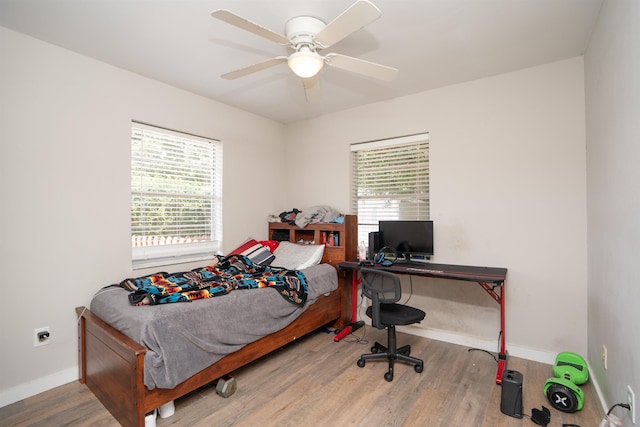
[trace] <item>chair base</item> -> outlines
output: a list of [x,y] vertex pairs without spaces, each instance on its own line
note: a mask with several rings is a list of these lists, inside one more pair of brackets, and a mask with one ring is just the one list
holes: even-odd
[[395,326],[387,326],[389,348],[377,342],[374,345],[371,349],[372,353],[367,354],[363,354],[357,362],[358,367],[364,367],[367,360],[388,360],[388,371],[384,375],[385,380],[389,382],[393,380],[394,372],[394,365],[396,360],[414,365],[414,370],[418,373],[422,373],[424,365],[423,360],[410,356],[411,348],[409,344],[396,349]]

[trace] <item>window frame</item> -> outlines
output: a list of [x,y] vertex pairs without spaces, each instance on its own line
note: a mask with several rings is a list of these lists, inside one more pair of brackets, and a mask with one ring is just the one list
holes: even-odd
[[[173,264],[201,261],[210,259],[222,249],[222,162],[223,146],[221,141],[215,139],[178,131],[133,120],[131,124],[131,159],[130,210],[131,222],[130,229],[132,256],[131,256],[133,270]],[[203,143],[211,144],[211,187],[210,194],[205,195],[192,193],[186,194],[179,194],[179,198],[185,197],[186,199],[205,198],[209,199],[211,204],[211,210],[207,219],[210,223],[210,231],[209,240],[193,242],[184,237],[176,237],[176,239],[185,241],[176,243],[136,246],[134,242],[134,198],[142,196],[152,197],[161,194],[165,196],[170,196],[174,193],[159,191],[137,191],[133,181],[136,171],[135,162],[139,159],[134,150],[134,133],[139,131],[159,134],[165,137],[175,137],[176,141],[180,140],[185,144],[191,141],[202,146]],[[206,171],[207,167],[201,170]]]
[[[405,220],[430,220],[430,183],[429,179],[430,171],[430,151],[429,132],[424,133],[350,144],[350,182],[351,186],[350,191],[351,212],[358,215],[358,241],[368,247],[368,233],[378,231],[377,221],[381,219],[388,220],[400,219]],[[357,153],[361,151],[378,150],[389,148],[389,152],[402,146],[424,147],[426,159],[425,176],[423,177],[426,181],[426,192],[412,193],[426,204],[423,209],[418,208],[413,216],[399,211],[397,216],[388,212],[384,215],[373,218],[374,213],[362,214],[359,204],[360,200],[378,201],[389,200],[391,197],[359,196],[359,174]],[[399,199],[407,201],[412,198],[404,195]],[[394,193],[389,195],[393,197]]]

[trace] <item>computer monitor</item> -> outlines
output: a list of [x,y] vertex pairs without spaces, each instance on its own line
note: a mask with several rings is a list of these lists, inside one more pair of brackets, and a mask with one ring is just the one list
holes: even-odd
[[433,221],[427,220],[398,220],[396,221],[379,221],[379,228],[381,244],[382,247],[389,247],[395,250],[399,257],[403,257],[407,262],[413,257],[421,257],[427,259],[434,254],[434,246]]

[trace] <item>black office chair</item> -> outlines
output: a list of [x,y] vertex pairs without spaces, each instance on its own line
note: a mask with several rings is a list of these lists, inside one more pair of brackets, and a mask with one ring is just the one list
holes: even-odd
[[412,307],[397,303],[400,299],[402,294],[400,281],[397,275],[383,270],[368,268],[360,268],[362,280],[362,293],[372,301],[372,305],[367,308],[366,313],[372,320],[372,326],[381,329],[387,328],[388,334],[387,348],[376,341],[369,354],[363,354],[357,362],[358,367],[364,367],[367,360],[388,360],[388,372],[384,374],[385,381],[393,381],[394,364],[396,360],[409,363],[414,365],[414,370],[419,373],[423,371],[423,360],[410,356],[410,344],[396,349],[396,339],[395,326],[418,323],[424,319],[427,314],[423,311]]

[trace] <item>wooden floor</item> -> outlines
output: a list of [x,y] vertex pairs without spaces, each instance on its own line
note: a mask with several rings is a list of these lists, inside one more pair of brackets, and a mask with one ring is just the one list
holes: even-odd
[[[157,420],[157,426],[417,426],[503,427],[536,425],[528,418],[533,408],[547,407],[552,411],[550,427],[570,423],[585,427],[598,425],[603,414],[590,382],[582,387],[585,393],[584,410],[571,414],[563,413],[552,408],[542,391],[545,382],[551,375],[552,366],[510,357],[508,368],[523,373],[523,402],[525,418],[519,419],[504,415],[500,412],[501,387],[495,384],[496,363],[492,354],[456,345],[398,333],[398,345],[412,344],[412,355],[424,359],[424,370],[420,375],[410,366],[401,363],[396,366],[394,380],[389,383],[383,379],[387,363],[370,361],[364,368],[357,367],[356,361],[361,353],[368,353],[373,341],[386,342],[386,332],[368,328],[356,332],[364,341],[351,340],[335,343],[331,334],[316,332],[232,374],[237,382],[237,392],[227,399],[217,395],[213,386],[204,387],[176,401],[176,414],[169,418]],[[115,426],[119,425],[84,385],[74,382],[0,409],[0,426]]]

